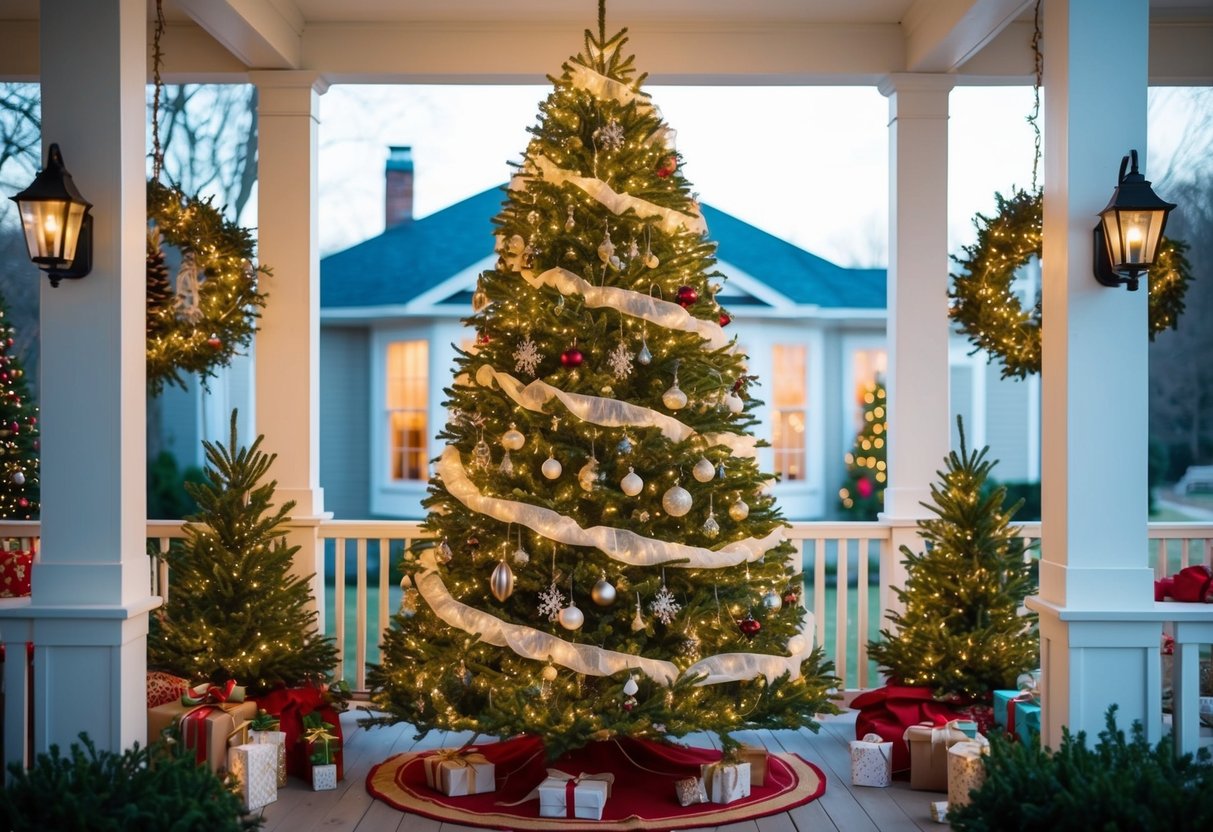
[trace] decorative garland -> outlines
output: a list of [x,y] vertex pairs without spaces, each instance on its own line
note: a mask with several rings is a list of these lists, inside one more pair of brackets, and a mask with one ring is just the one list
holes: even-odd
[[[950,315],[973,344],[1003,361],[1002,377],[1022,377],[1041,372],[1041,302],[1026,310],[1011,289],[1015,272],[1042,252],[1043,201],[1041,192],[1016,190],[1009,200],[996,193],[997,211],[993,217],[976,214],[977,242],[964,248],[964,257],[953,257],[961,271],[952,275]],[[1168,328],[1175,328],[1184,307],[1184,298],[1192,276],[1185,242],[1164,238],[1160,240],[1158,257],[1148,273],[1149,338]]]
[[[260,309],[266,305],[266,294],[258,290],[258,276],[271,274],[266,267],[253,265],[255,243],[251,231],[226,219],[209,198],[190,196],[155,179],[148,181],[147,196],[149,225],[147,331],[147,382],[150,395],[158,395],[166,383],[185,388],[184,374],[196,373],[205,381],[251,343]],[[173,292],[163,292],[164,257],[160,249],[160,239],[181,251],[181,262]]]

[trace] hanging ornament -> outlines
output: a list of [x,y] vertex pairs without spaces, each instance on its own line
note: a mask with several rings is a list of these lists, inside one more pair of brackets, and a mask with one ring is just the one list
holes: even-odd
[[740,630],[748,639],[752,639],[762,628],[761,622],[753,618],[751,613],[747,613],[746,617],[737,621],[737,624]]
[[692,495],[678,483],[665,492],[662,498],[662,505],[667,514],[673,517],[681,517],[687,514],[692,508]]
[[212,332],[208,338],[207,341],[208,346],[216,350],[220,349],[223,345],[223,343],[216,333]]
[[26,480],[25,476],[22,471],[17,471],[12,474],[11,479],[12,483],[18,486],[20,486],[24,484]]
[[795,590],[789,589],[784,593],[782,600],[784,605],[791,606],[798,604],[799,600],[799,596]]
[[634,468],[629,466],[628,473],[620,480],[620,487],[624,494],[630,497],[637,496],[643,488],[644,483],[641,477],[634,472]]
[[731,392],[724,396],[724,404],[730,413],[737,414],[741,413],[744,409],[744,402],[739,396]]
[[655,254],[650,251],[648,251],[645,256],[644,265],[650,269],[656,269],[660,264],[660,260]]
[[730,505],[728,512],[731,519],[737,522],[743,522],[748,516],[750,510],[748,504],[741,500],[738,500]]
[[518,431],[515,424],[511,423],[509,429],[502,435],[501,442],[502,446],[508,451],[521,449],[525,443],[525,436],[519,431]]
[[641,347],[637,354],[636,359],[639,364],[646,366],[652,362],[653,356],[647,345],[644,335],[642,333],[642,342]]
[[491,464],[491,451],[482,434],[473,449],[472,467],[481,470],[487,470]]
[[400,612],[405,618],[411,618],[415,616],[418,610],[418,606],[419,594],[418,590],[410,586],[405,589],[401,597]]
[[695,304],[699,299],[699,293],[695,288],[689,285],[681,285],[676,292],[676,302],[685,309]]
[[473,550],[473,558],[477,554],[480,546],[480,540],[475,536],[469,536],[465,542],[469,549]]
[[710,497],[710,504],[709,513],[702,527],[703,533],[709,538],[715,538],[720,532],[719,522],[715,519],[714,508]]
[[622,338],[608,356],[607,362],[615,378],[621,381],[627,378],[633,372],[632,355],[625,341]]
[[581,366],[584,360],[584,354],[575,346],[564,351],[561,355],[560,359],[563,366],[569,368],[575,368]]
[[538,351],[537,346],[528,332],[513,353],[515,361],[515,371],[520,373],[524,372],[533,377],[536,375],[538,366],[544,360],[544,355]]
[[700,482],[710,482],[715,476],[716,470],[714,465],[705,457],[701,457],[692,469],[692,473],[695,479]]
[[622,147],[625,138],[624,129],[616,118],[610,118],[606,126],[596,129],[593,134],[593,138],[605,149],[609,151],[615,151]]
[[635,614],[631,623],[631,628],[633,632],[639,632],[645,630],[647,625],[642,615],[642,611],[640,595],[637,591],[636,609]]
[[718,320],[719,324],[722,328],[728,326],[732,321],[732,317],[726,312],[722,310],[718,316]]
[[503,559],[497,563],[490,577],[490,589],[494,597],[500,602],[507,600],[514,591],[514,574],[508,563]]
[[605,572],[603,572],[600,578],[593,587],[591,593],[592,600],[599,606],[610,606],[615,602],[617,595],[616,588],[607,579]]
[[678,379],[678,371],[676,366],[672,386],[663,393],[662,398],[663,404],[670,410],[679,410],[685,407],[688,402],[688,396],[679,388]]
[[551,682],[555,681],[558,675],[557,669],[551,664],[547,664],[541,672],[541,676],[542,680],[550,683]]
[[630,239],[628,248],[626,253],[627,253],[628,258],[634,260],[639,256],[639,248],[635,237]]
[[491,304],[488,296],[484,289],[478,285],[473,294],[472,299],[472,308],[474,313],[478,313],[484,310]]
[[581,487],[585,492],[591,492],[598,478],[598,460],[592,455],[578,472],[578,480]]
[[617,445],[617,452],[622,455],[627,455],[631,453],[634,445],[626,433]]
[[498,467],[500,473],[505,476],[511,476],[514,470],[512,460],[508,450],[503,455],[501,462]]
[[541,464],[541,472],[546,479],[553,480],[559,478],[562,472],[562,465],[554,456],[550,449],[549,457]]
[[569,605],[560,611],[558,618],[560,625],[566,629],[572,631],[580,629],[584,622],[584,615],[576,605],[574,601],[570,600]]
[[598,255],[603,264],[610,264],[615,255],[615,247],[612,241],[608,229],[603,240],[599,245],[597,249]]
[[574,214],[574,206],[570,205],[567,208],[567,216],[564,225],[565,232],[570,232],[574,230],[576,224]]
[[564,597],[557,584],[554,577],[552,582],[545,591],[539,593],[539,601],[538,614],[550,621],[556,621],[564,605]]
[[453,558],[453,552],[447,541],[444,537],[436,549],[436,559],[441,564],[448,564]]
[[699,638],[692,633],[688,632],[680,647],[681,652],[685,658],[691,661],[696,661],[700,655],[701,643]]
[[522,541],[522,533],[520,529],[517,549],[513,551],[512,558],[514,564],[520,567],[526,566],[530,562],[531,557],[524,547]]
[[665,179],[671,176],[677,169],[677,159],[673,154],[660,159],[655,168],[655,173],[660,178]]
[[681,608],[674,596],[665,584],[663,571],[662,585],[653,599],[650,603],[650,609],[656,619],[667,625],[672,621]]
[[625,696],[635,696],[639,689],[637,683],[633,677],[629,676],[628,680],[625,683],[622,690]]
[[763,595],[762,600],[762,604],[765,609],[772,611],[777,611],[781,609],[783,605],[783,600],[779,593],[772,589]]
[[726,469],[723,460],[717,464],[716,471],[716,478],[722,480],[726,478]]

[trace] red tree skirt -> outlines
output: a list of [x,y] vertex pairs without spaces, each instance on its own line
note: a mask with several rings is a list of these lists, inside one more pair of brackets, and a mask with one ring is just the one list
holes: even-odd
[[[539,738],[522,737],[475,747],[495,766],[496,792],[449,798],[427,787],[422,759],[435,751],[398,754],[372,768],[366,780],[369,794],[404,811],[458,824],[501,829],[615,830],[676,829],[734,823],[785,811],[818,798],[825,791],[826,779],[820,769],[794,754],[770,754],[765,786],[753,786],[750,797],[725,805],[707,803],[681,807],[676,798],[675,781],[699,774],[700,764],[719,761],[721,752],[628,738],[591,744],[547,765]],[[573,774],[611,772],[616,777],[601,821],[539,817],[538,799],[507,806],[523,798],[544,779],[548,766]]]

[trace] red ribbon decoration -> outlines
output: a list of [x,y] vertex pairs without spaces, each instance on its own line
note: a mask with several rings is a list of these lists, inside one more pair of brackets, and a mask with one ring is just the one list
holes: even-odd
[[570,780],[566,781],[566,818],[575,818],[575,791],[578,777]]

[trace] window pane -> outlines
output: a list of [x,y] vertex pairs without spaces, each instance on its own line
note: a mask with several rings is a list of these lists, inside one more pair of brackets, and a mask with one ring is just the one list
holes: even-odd
[[428,478],[427,470],[428,342],[424,341],[391,342],[388,346],[385,367],[386,377],[385,381],[389,445],[390,474],[393,480],[419,480]]
[[774,345],[772,355],[773,398],[771,439],[775,471],[785,481],[803,480],[806,476],[805,434],[807,405],[807,348],[803,345]]

